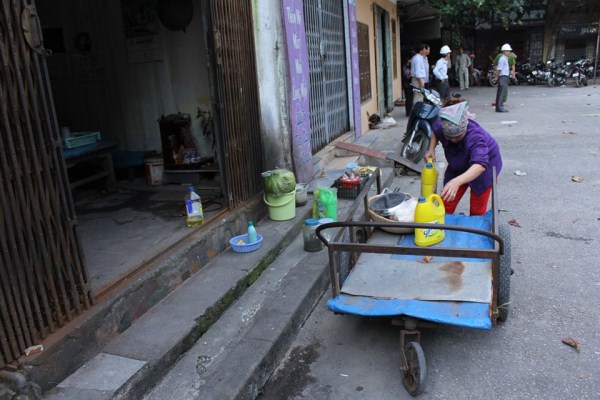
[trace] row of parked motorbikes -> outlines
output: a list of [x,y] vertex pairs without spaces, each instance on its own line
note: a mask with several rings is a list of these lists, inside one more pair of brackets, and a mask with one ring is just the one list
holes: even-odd
[[[587,86],[588,80],[594,77],[594,65],[591,60],[582,58],[576,61],[559,63],[552,59],[545,63],[540,62],[533,64],[528,61],[517,63],[515,69],[515,76],[510,79],[509,84],[514,85],[526,84],[531,85],[545,84],[549,86],[559,86],[567,84],[571,77],[577,87],[583,86]],[[474,68],[471,79],[473,85],[482,85],[495,86],[498,84],[493,80],[494,69],[490,68],[485,75],[480,69]]]

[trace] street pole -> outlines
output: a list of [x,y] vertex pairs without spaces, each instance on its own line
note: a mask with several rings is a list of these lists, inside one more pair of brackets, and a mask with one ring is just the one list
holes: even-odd
[[597,40],[596,47],[595,58],[594,75],[593,84],[596,84],[597,69],[598,65],[598,60],[600,44],[600,21],[598,22],[597,33]]

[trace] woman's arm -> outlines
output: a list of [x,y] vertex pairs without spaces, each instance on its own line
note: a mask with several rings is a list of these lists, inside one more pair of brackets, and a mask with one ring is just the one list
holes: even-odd
[[432,132],[432,133],[428,149],[424,156],[425,163],[426,161],[427,163],[429,158],[432,158],[435,163],[435,148],[437,145],[438,141],[436,136],[434,132]]
[[485,171],[485,167],[479,164],[473,164],[462,174],[458,176],[447,182],[442,191],[441,196],[443,200],[448,201],[453,201],[458,191],[459,187],[470,182],[474,180],[478,177]]

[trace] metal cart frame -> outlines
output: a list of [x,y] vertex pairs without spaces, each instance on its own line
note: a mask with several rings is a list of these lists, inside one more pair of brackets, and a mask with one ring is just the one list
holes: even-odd
[[[486,236],[494,241],[494,249],[471,249],[447,247],[416,247],[412,246],[371,244],[368,243],[375,229],[383,227],[408,228],[439,228],[439,225],[424,223],[391,223],[370,221],[368,207],[369,189],[376,183],[377,193],[381,193],[381,170],[376,168],[350,208],[346,220],[325,224],[318,227],[316,233],[319,238],[328,248],[330,278],[333,299],[341,294],[342,285],[362,253],[375,253],[395,255],[405,255],[491,259],[492,283],[491,319],[493,326],[507,318],[510,287],[510,233],[507,226],[499,227],[498,220],[496,181],[496,170],[493,171],[492,204],[492,216],[491,231],[487,231],[458,225],[443,225],[445,230],[459,231]],[[424,388],[427,375],[424,354],[420,345],[420,328],[435,327],[441,324],[399,314],[391,320],[393,325],[401,326],[400,345],[403,356],[404,386],[411,395],[419,395]],[[323,230],[336,228],[329,240],[323,236]],[[364,212],[357,212],[362,204]],[[344,259],[343,254],[349,254]]]

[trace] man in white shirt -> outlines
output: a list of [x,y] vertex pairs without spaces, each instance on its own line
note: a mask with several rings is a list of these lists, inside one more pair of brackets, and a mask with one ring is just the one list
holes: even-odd
[[460,46],[458,55],[456,56],[455,65],[455,69],[458,75],[460,90],[468,90],[469,86],[469,68],[471,64],[471,60],[468,54],[464,53],[464,49]]
[[439,93],[442,100],[444,100],[450,97],[450,90],[448,82],[448,76],[447,72],[450,59],[451,53],[449,46],[445,45],[440,49],[440,58],[437,62],[433,70],[433,74],[436,79],[436,88]]
[[[411,61],[411,85],[421,88],[425,87],[429,80],[429,66],[427,56],[429,55],[430,51],[429,45],[422,43],[417,49],[418,52],[413,57]],[[415,92],[413,100],[413,104],[423,100],[422,96],[419,92]]]
[[502,55],[500,57],[494,73],[494,80],[498,80],[498,84],[496,100],[496,107],[495,111],[503,113],[509,112],[503,106],[508,85],[509,76],[511,70],[509,66],[508,57],[513,48],[508,44],[504,44],[501,48]]

